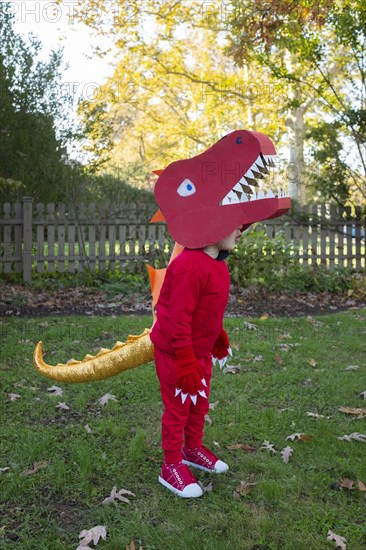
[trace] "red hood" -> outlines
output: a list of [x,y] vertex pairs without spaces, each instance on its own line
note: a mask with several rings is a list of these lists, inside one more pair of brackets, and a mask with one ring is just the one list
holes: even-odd
[[224,239],[238,227],[243,226],[243,230],[254,222],[277,217],[288,211],[291,205],[290,197],[277,196],[271,191],[265,195],[259,185],[260,180],[268,171],[268,167],[274,165],[273,159],[276,153],[273,143],[266,135],[256,132],[238,130],[229,134],[202,153],[190,159],[180,160],[172,163],[162,172],[155,185],[154,193],[158,204],[164,216],[173,239],[185,247],[200,248]]

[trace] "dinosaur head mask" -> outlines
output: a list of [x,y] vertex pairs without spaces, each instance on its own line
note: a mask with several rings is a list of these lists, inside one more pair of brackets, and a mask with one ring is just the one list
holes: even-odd
[[269,172],[268,168],[274,165],[275,149],[271,140],[262,133],[243,130],[238,130],[227,135],[202,153],[192,158],[173,162],[162,172],[156,183],[154,191],[157,202],[166,221],[170,232],[175,241],[188,248],[200,248],[221,241],[239,227],[244,230],[252,223],[280,216],[290,209],[291,203],[289,198],[268,190],[266,194],[260,189],[259,181]]

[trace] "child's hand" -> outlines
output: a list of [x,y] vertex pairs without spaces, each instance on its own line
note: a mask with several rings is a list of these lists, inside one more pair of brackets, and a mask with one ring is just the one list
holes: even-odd
[[181,394],[182,403],[184,403],[188,394],[195,405],[197,401],[197,393],[199,393],[202,397],[207,398],[204,388],[207,385],[203,375],[201,367],[197,360],[191,347],[176,349],[176,382],[177,386],[175,396]]
[[228,358],[229,354],[232,355],[232,351],[230,345],[229,339],[226,332],[223,328],[221,332],[215,343],[212,351],[213,363],[215,364],[217,359],[221,368],[225,365]]

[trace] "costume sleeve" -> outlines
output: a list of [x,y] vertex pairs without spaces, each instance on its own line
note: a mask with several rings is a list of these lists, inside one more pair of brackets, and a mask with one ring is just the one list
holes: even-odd
[[175,349],[192,346],[192,321],[193,313],[197,306],[200,296],[202,285],[202,278],[198,270],[191,266],[186,269],[182,269],[183,266],[173,274],[172,281],[170,303],[170,316],[172,343],[172,347]]

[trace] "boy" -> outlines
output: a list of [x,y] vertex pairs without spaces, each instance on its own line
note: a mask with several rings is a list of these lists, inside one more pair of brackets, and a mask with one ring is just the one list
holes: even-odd
[[[212,366],[212,356],[223,360],[230,351],[228,337],[222,325],[229,294],[230,279],[228,269],[224,259],[234,247],[241,234],[241,228],[237,228],[228,236],[219,242],[200,249],[184,249],[168,267],[157,305],[157,320],[150,334],[154,347],[156,369],[160,384],[164,410],[162,418],[162,445],[164,452],[164,461],[159,479],[160,483],[176,494],[182,497],[199,497],[204,493],[189,469],[188,465],[210,472],[219,473],[225,472],[230,468],[211,451],[202,445],[205,416],[208,412]],[[185,443],[182,451],[183,434]]]

